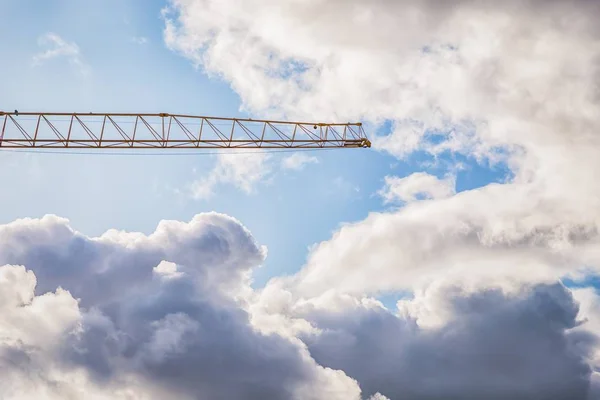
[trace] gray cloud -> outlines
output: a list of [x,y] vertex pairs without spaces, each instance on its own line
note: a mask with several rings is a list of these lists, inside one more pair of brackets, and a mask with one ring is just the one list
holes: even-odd
[[[269,285],[264,293],[253,292],[248,285],[248,272],[264,258],[265,252],[238,221],[215,213],[199,215],[188,223],[164,222],[150,235],[112,231],[93,239],[72,230],[67,221],[49,216],[39,220],[20,220],[0,227],[3,263],[27,261],[32,267],[0,266],[0,374],[5,384],[0,390],[0,398],[40,397],[81,399],[92,393],[100,399],[156,399],[175,396],[184,399],[364,399],[403,398],[411,400],[451,398],[461,399],[496,398],[532,399],[549,395],[556,399],[593,400],[592,362],[598,332],[577,324],[579,310],[569,291],[561,285],[535,284],[518,288],[441,281],[399,303],[399,315],[394,315],[371,300],[350,296],[295,299]],[[61,287],[46,291],[53,284]]]
[[0,227],[0,264],[21,264],[32,270],[38,278],[37,294],[41,294],[61,286],[68,289],[74,296],[80,298],[83,306],[98,305],[109,299],[114,299],[136,289],[138,285],[144,286],[153,276],[153,270],[161,261],[166,260],[177,264],[188,273],[196,277],[202,277],[206,285],[235,287],[242,284],[245,273],[251,268],[260,264],[265,256],[265,249],[258,247],[248,231],[232,218],[213,213],[203,215],[187,224],[176,221],[163,221],[151,236],[111,231],[99,238],[92,239],[72,230],[66,220],[51,216],[47,216],[40,220],[20,220]]
[[[76,341],[67,345],[64,355],[71,363],[81,364],[94,371],[96,377],[103,381],[115,380],[125,369],[139,373],[175,393],[187,393],[196,398],[217,399],[241,398],[246,399],[276,398],[281,399],[295,398],[295,387],[298,383],[315,379],[314,366],[302,360],[299,348],[281,337],[256,334],[248,322],[248,315],[232,302],[228,304],[200,285],[188,282],[189,277],[184,277],[165,283],[156,282],[143,288],[129,292],[123,299],[107,305],[104,309],[111,322],[108,326],[92,323],[84,324],[85,333]],[[78,354],[77,348],[88,349],[84,354]]]
[[546,399],[583,400],[588,398],[591,370],[588,360],[596,343],[596,337],[582,333],[570,333],[570,329],[577,325],[578,308],[568,290],[561,285],[538,285],[521,291],[515,295],[507,295],[496,289],[483,290],[475,293],[463,293],[459,287],[447,287],[435,294],[439,301],[446,302],[453,316],[440,327],[422,328],[414,318],[398,317],[380,308],[359,307],[349,313],[341,312],[313,311],[308,319],[324,330],[322,334],[310,335],[305,338],[312,355],[323,365],[342,370],[357,379],[366,393],[380,392],[391,399],[423,400],[446,399]]
[[[131,393],[138,398],[164,398],[164,393],[184,399],[289,399],[360,398],[360,391],[356,383],[340,372],[329,371],[317,365],[302,346],[276,334],[267,335],[257,332],[251,325],[245,305],[250,290],[247,279],[248,271],[262,262],[266,251],[257,245],[248,231],[233,218],[213,213],[199,215],[189,222],[163,221],[152,235],[111,231],[98,238],[89,238],[71,229],[65,220],[50,216],[37,220],[21,220],[0,227],[0,264],[26,264],[30,272],[21,267],[0,266],[0,282],[12,282],[5,290],[18,290],[21,300],[0,311],[0,322],[22,321],[26,309],[39,316],[39,305],[57,298],[66,304],[64,313],[70,317],[61,324],[60,309],[48,307],[42,320],[54,324],[52,342],[42,346],[48,333],[34,324],[22,323],[0,335],[0,346],[3,350],[0,369],[8,372],[3,380],[18,389],[0,392],[8,398],[21,398],[25,387],[40,389],[33,396],[54,387],[54,398],[64,398],[73,388],[103,396]],[[163,261],[171,263],[167,269]]]

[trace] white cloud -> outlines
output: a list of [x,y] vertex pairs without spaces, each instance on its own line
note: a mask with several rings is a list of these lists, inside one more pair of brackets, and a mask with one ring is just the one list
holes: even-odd
[[[554,198],[540,199],[539,194],[527,185],[512,185],[510,196],[505,194],[505,187],[500,184],[458,194],[450,198],[416,203],[393,213],[373,213],[363,221],[345,225],[328,240],[314,247],[305,266],[297,275],[286,279],[292,292],[300,296],[317,296],[331,290],[354,293],[372,293],[389,290],[411,290],[424,283],[454,275],[485,276],[494,280],[511,278],[517,281],[533,281],[555,279],[566,274],[600,269],[598,234],[588,209],[579,208],[577,203],[558,203]],[[504,202],[498,201],[504,195]]]
[[[47,350],[51,349],[58,344],[61,336],[76,331],[80,316],[77,303],[66,290],[59,289],[39,297],[34,297],[34,289],[36,285],[35,275],[21,266],[6,265],[0,268],[0,286],[2,290],[2,304],[0,336],[4,345],[18,345],[26,347],[33,347]],[[38,333],[44,331],[44,336]]]
[[282,168],[292,170],[301,170],[307,165],[313,163],[319,163],[318,159],[314,156],[309,156],[305,154],[299,153],[295,153],[289,156],[284,157],[281,164]]
[[162,260],[153,270],[154,273],[167,279],[177,278],[182,276],[183,274],[177,270],[177,265],[174,263]]
[[144,385],[127,373],[109,387],[94,381],[86,369],[65,361],[62,352],[69,343],[73,343],[83,334],[87,316],[80,308],[77,300],[67,291],[59,288],[53,291],[36,294],[36,276],[22,266],[0,265],[0,288],[4,300],[0,306],[0,373],[3,383],[0,387],[0,397],[8,400],[30,398],[50,399],[73,398],[107,399],[113,398],[126,400],[132,398],[149,399],[153,396],[168,395],[165,391],[149,383]]
[[[508,182],[425,202],[417,202],[397,212],[373,214],[363,221],[345,226],[329,240],[315,247],[302,271],[287,281],[293,296],[318,296],[329,291],[368,293],[390,290],[411,290],[441,276],[462,274],[530,281],[554,279],[583,267],[600,272],[600,192],[595,171],[600,170],[600,124],[597,69],[600,56],[600,36],[594,16],[600,12],[600,3],[581,0],[544,2],[536,0],[505,2],[459,0],[444,2],[433,0],[376,1],[367,3],[356,0],[337,2],[319,0],[308,2],[256,0],[242,4],[233,0],[173,0],[165,15],[165,43],[210,73],[224,77],[241,97],[247,109],[266,115],[342,120],[393,121],[393,133],[372,138],[375,147],[401,158],[419,149],[436,156],[449,151],[486,163],[506,163],[514,177]],[[401,196],[410,197],[403,186]]]
[[[173,0],[166,16],[165,42],[210,72],[224,77],[240,95],[246,108],[265,114],[284,114],[288,116],[346,120],[362,118],[372,121],[394,120],[394,133],[372,139],[377,147],[401,157],[419,148],[435,154],[449,150],[494,162],[508,160],[517,180],[548,185],[553,192],[566,185],[590,199],[594,180],[592,172],[599,168],[595,148],[600,146],[596,133],[600,118],[597,113],[596,68],[600,45],[594,17],[599,5],[590,1],[542,2],[533,0],[517,2],[435,1],[418,1],[332,2],[322,0],[307,2],[256,0],[240,6],[237,1]],[[300,63],[303,68],[291,68],[292,63]]]
[[427,173],[419,172],[402,178],[390,176],[385,176],[385,186],[379,193],[383,198],[385,203],[403,202],[407,203],[422,199],[433,199],[446,198],[452,196],[455,192],[455,181],[454,177],[448,177],[441,179]]
[[381,395],[380,393],[376,393],[376,394],[369,398],[369,400],[390,400],[385,396]]
[[39,37],[38,42],[39,46],[45,48],[45,50],[33,56],[33,65],[40,65],[47,61],[55,58],[64,57],[68,60],[70,64],[74,65],[82,75],[88,75],[90,72],[90,68],[82,59],[79,46],[73,42],[68,42],[55,33],[49,32]]
[[260,152],[246,153],[248,154],[238,153],[229,154],[225,153],[220,153],[215,166],[207,175],[193,182],[188,186],[192,197],[195,199],[208,199],[213,196],[215,187],[221,184],[227,184],[232,185],[247,194],[253,194],[259,184],[267,182],[272,172],[271,166],[269,162],[271,157],[268,153]]
[[[596,289],[592,288],[581,288],[573,290],[573,297],[580,303],[579,318],[580,321],[586,321],[574,330],[577,332],[584,332],[589,331],[594,332],[596,336],[600,337],[600,297]],[[592,375],[592,379],[589,398],[590,400],[600,398],[600,349],[597,345],[589,356],[589,361],[594,371]]]

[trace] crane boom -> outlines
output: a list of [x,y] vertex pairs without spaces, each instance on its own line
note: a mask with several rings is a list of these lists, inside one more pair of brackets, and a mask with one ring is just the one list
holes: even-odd
[[15,112],[0,112],[0,148],[105,149],[141,149],[152,148],[180,149],[277,148],[283,149],[328,148],[363,148],[372,146],[360,123],[316,123],[199,116],[162,113],[156,114],[94,113],[65,113]]

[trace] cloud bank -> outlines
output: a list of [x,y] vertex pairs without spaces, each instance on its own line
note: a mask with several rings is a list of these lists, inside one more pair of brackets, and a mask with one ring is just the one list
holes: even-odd
[[[456,155],[485,166],[501,165],[510,171],[506,181],[455,194],[455,185],[422,173],[402,177],[388,177],[381,194],[389,200],[408,204],[398,210],[372,214],[362,221],[342,226],[330,239],[313,247],[305,266],[294,276],[275,278],[264,289],[255,319],[263,321],[267,329],[290,335],[303,335],[317,362],[345,370],[368,393],[376,388],[388,397],[439,398],[445,393],[458,398],[535,398],[549,392],[561,398],[598,398],[593,350],[575,363],[569,350],[561,355],[558,349],[585,348],[578,333],[568,289],[555,284],[567,276],[578,280],[600,272],[600,191],[595,173],[600,169],[600,113],[600,33],[595,16],[600,15],[600,3],[582,0],[560,1],[518,0],[504,2],[465,0],[443,1],[298,1],[172,0],[164,12],[166,44],[209,74],[226,80],[240,96],[246,110],[265,116],[330,120],[364,120],[374,129],[387,122],[393,129],[371,138],[375,148],[403,160],[418,152],[436,159]],[[540,312],[552,320],[551,329],[525,346],[541,356],[544,343],[555,349],[543,376],[570,376],[561,388],[537,379],[538,368],[511,357],[508,344],[487,331],[487,313],[507,322],[496,330],[518,341],[533,337],[527,324],[538,325]],[[412,325],[372,312],[362,325],[347,303],[371,304],[373,295],[408,292],[430,314]],[[445,302],[464,304],[450,310],[439,300],[430,305],[419,296],[437,285],[457,285],[469,294],[445,297]],[[339,311],[338,320],[329,325],[316,322],[299,310],[312,304]],[[508,365],[524,367],[519,378],[499,372]],[[481,306],[481,311],[464,305],[466,298]],[[364,367],[366,356],[383,361]],[[478,347],[477,331],[490,347]],[[396,347],[372,345],[389,339]],[[406,366],[415,364],[417,375],[410,375]],[[530,307],[544,303],[550,312]],[[414,385],[397,377],[409,374]],[[393,370],[399,387],[389,382]],[[482,355],[498,361],[486,365]],[[466,369],[457,366],[460,353]],[[469,351],[459,343],[472,343]],[[563,333],[553,337],[552,328]]]
[[[154,399],[169,397],[196,399],[380,399],[505,398],[529,399],[551,393],[557,399],[592,399],[598,332],[591,305],[598,301],[593,293],[577,293],[584,305],[583,314],[570,291],[559,283],[523,285],[508,291],[490,282],[487,288],[456,281],[438,282],[398,303],[397,311],[388,310],[373,298],[344,295],[321,296],[297,301],[284,290],[270,286],[261,291],[253,291],[248,284],[249,272],[264,260],[266,251],[237,220],[218,213],[200,214],[190,222],[162,221],[151,236],[112,230],[94,239],[72,230],[67,221],[53,216],[21,220],[0,227],[0,323],[0,374],[4,380],[0,394],[5,399],[35,398]],[[588,316],[592,324],[579,321]]]
[[[418,151],[437,157],[455,153],[485,165],[505,164],[512,174],[506,182],[455,194],[451,184],[419,174],[389,179],[383,193],[409,204],[345,226],[311,251],[305,265],[296,275],[274,278],[259,292],[250,287],[251,270],[261,264],[267,254],[237,220],[220,214],[201,214],[189,222],[162,221],[152,235],[114,231],[92,239],[73,230],[65,220],[49,216],[39,220],[20,220],[0,227],[0,369],[2,398],[112,398],[133,399],[184,398],[365,399],[528,399],[545,398],[593,400],[600,398],[597,295],[593,288],[571,290],[559,282],[567,276],[577,280],[600,271],[600,191],[595,174],[600,168],[599,60],[600,56],[599,3],[585,0],[557,1],[386,1],[172,0],[164,13],[166,44],[208,72],[229,82],[249,111],[267,116],[349,120],[363,119],[373,126],[390,121],[393,129],[373,138],[374,148],[402,159]],[[223,181],[253,188],[255,169],[220,160],[207,187]],[[381,293],[406,293],[395,310],[386,309],[376,298]]]
[[182,54],[209,73],[224,78],[241,97],[245,108],[262,115],[280,115],[296,118],[351,120],[360,118],[374,123],[391,121],[393,132],[372,140],[378,149],[402,157],[418,149],[436,155],[446,152],[457,152],[480,161],[509,163],[516,182],[535,184],[550,195],[567,195],[566,203],[585,194],[594,207],[599,193],[587,193],[595,186],[593,173],[599,166],[595,152],[599,145],[596,133],[599,125],[597,84],[600,41],[595,16],[600,12],[598,3],[582,0],[541,2],[533,0],[498,1],[373,1],[290,1],[254,0],[243,4],[234,0],[172,0],[165,12],[165,41],[169,47]]
[[595,20],[600,4],[588,1],[418,1],[331,2],[322,0],[277,2],[257,0],[241,5],[237,1],[173,0],[165,11],[165,43],[210,73],[223,77],[241,97],[245,107],[258,113],[340,120],[363,118],[373,124],[390,121],[394,129],[372,139],[378,149],[402,158],[418,150],[436,157],[454,153],[486,165],[505,164],[512,175],[505,184],[493,184],[449,197],[452,192],[437,185],[424,187],[423,175],[388,179],[388,196],[411,201],[416,193],[405,184],[419,181],[417,191],[439,198],[429,202],[414,202],[395,213],[375,214],[363,221],[345,227],[313,251],[305,268],[294,278],[297,289],[311,295],[328,290],[367,292],[404,289],[437,274],[463,273],[517,275],[516,280],[556,279],[567,272],[598,271],[598,238],[600,191],[595,175],[600,166],[597,153],[600,149],[599,83],[600,33]]
[[251,291],[246,279],[249,269],[261,263],[265,256],[265,249],[257,245],[246,229],[234,219],[218,214],[203,214],[188,223],[163,221],[152,235],[111,231],[98,238],[88,238],[72,230],[65,220],[50,216],[37,220],[20,220],[0,227],[0,284],[2,288],[0,363],[3,379],[0,397],[8,399],[37,398],[90,398],[157,399],[161,398],[220,399],[300,399],[361,398],[357,383],[342,372],[322,367],[312,359],[303,345],[278,335],[265,335],[256,331],[249,322],[245,298]]

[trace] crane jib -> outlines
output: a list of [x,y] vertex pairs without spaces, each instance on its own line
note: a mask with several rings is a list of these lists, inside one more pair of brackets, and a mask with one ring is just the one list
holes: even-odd
[[20,112],[16,110],[12,112],[0,112],[1,123],[0,140],[0,148],[98,149],[245,149],[312,149],[335,148],[371,148],[371,143],[365,134],[362,123],[344,123],[302,122],[260,119],[213,117],[181,114],[159,113],[136,114],[132,113],[64,113]]

